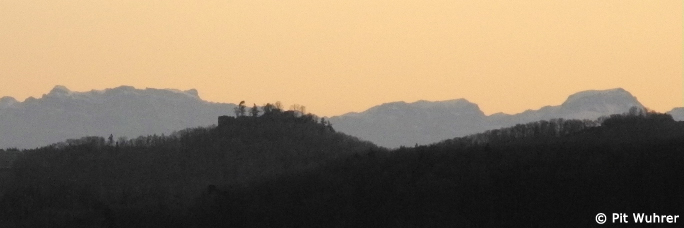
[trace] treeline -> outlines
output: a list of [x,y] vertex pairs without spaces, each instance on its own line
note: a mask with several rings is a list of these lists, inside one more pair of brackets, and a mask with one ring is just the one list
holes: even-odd
[[484,133],[475,134],[460,138],[448,140],[440,143],[462,143],[473,144],[500,143],[527,138],[544,137],[559,137],[564,136],[601,125],[598,121],[586,120],[578,120],[572,119],[568,120],[560,118],[558,119],[545,120],[523,124],[518,124],[512,127],[485,131]]
[[631,126],[636,124],[640,124],[646,126],[660,126],[664,124],[671,124],[675,122],[673,118],[668,114],[658,113],[654,111],[636,107],[632,107],[628,112],[620,114],[615,114],[608,116],[603,116],[596,120],[557,119],[543,120],[524,124],[520,124],[510,127],[485,131],[485,132],[457,138],[446,140],[435,144],[445,145],[452,144],[464,146],[465,145],[474,145],[494,143],[504,143],[522,139],[535,140],[539,140],[542,138],[556,138],[573,134],[589,129],[601,126],[609,128],[617,126]]
[[187,129],[167,136],[142,136],[135,139],[92,137],[71,140],[46,147],[21,152],[11,168],[12,182],[0,187],[0,226],[4,223],[30,227],[69,226],[73,223],[96,225],[127,224],[145,226],[155,226],[156,218],[165,222],[174,221],[173,217],[182,218],[196,202],[196,198],[209,186],[242,186],[264,179],[297,173],[324,165],[336,158],[378,148],[373,144],[334,131],[330,125],[311,115],[290,115],[279,110],[269,115],[262,115],[257,118],[234,118],[230,123],[218,126]]
[[11,149],[3,150],[5,149],[0,149],[0,170],[5,169],[9,169],[11,166],[13,161],[18,157],[21,152],[21,151],[18,150],[14,148],[9,148]]
[[[357,155],[296,175],[264,181],[254,185],[232,188],[220,186],[202,196],[203,202],[196,210],[200,216],[195,220],[204,226],[247,227],[475,227],[582,227],[597,225],[594,219],[597,213],[609,213],[617,211],[668,214],[681,214],[684,198],[684,165],[684,124],[672,121],[664,114],[651,113],[644,115],[625,114],[602,118],[604,124],[564,134],[553,131],[532,137],[501,140],[491,140],[487,143],[442,143],[412,148],[402,148],[391,152],[373,151]],[[520,133],[510,130],[512,136]]]
[[569,120],[542,121],[484,133],[480,135],[454,139],[435,144],[389,151],[338,133],[314,117],[286,111],[277,111],[269,114],[226,117],[217,127],[188,129],[168,136],[144,137],[118,144],[114,140],[96,137],[21,153],[11,171],[14,178],[0,200],[0,226],[24,226],[187,227],[550,227],[584,227],[594,225],[596,213],[641,212],[664,214],[681,214],[684,197],[684,123],[674,121],[666,114],[638,111],[606,117],[596,122]]

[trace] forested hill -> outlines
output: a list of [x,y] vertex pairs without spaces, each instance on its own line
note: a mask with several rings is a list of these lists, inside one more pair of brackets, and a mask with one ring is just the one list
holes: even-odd
[[215,209],[205,213],[202,221],[212,224],[228,224],[241,227],[589,227],[597,225],[594,217],[599,213],[640,213],[666,215],[681,215],[684,198],[684,139],[684,123],[673,121],[669,115],[650,113],[636,115],[615,115],[601,120],[601,126],[589,126],[582,129],[574,128],[558,131],[560,124],[566,126],[577,125],[583,122],[555,120],[553,124],[543,122],[529,126],[549,126],[544,133],[524,135],[515,132],[524,127],[500,129],[496,140],[490,131],[479,138],[493,137],[486,141],[451,140],[428,146],[406,147],[387,153],[370,153],[340,161],[288,178],[281,178],[242,188],[224,190],[220,196],[205,203],[205,208]]
[[[13,183],[0,187],[0,218],[8,218],[10,224],[18,222],[29,227],[68,226],[72,222],[94,224],[115,219],[128,220],[133,224],[143,223],[145,216],[155,216],[165,213],[174,213],[185,210],[193,205],[194,199],[210,186],[238,186],[262,179],[314,168],[324,164],[332,159],[377,148],[373,144],[336,132],[327,122],[311,115],[276,110],[258,117],[242,116],[237,118],[231,117],[217,127],[187,129],[168,136],[144,136],[129,140],[97,137],[87,137],[33,150],[24,150],[12,166]],[[121,217],[113,218],[110,213],[115,213]],[[140,221],[134,219],[140,215]]]
[[[594,138],[582,138],[583,143],[594,142],[605,144],[612,142],[630,142],[634,144],[633,140],[643,141],[650,140],[654,137],[674,137],[682,133],[682,122],[676,122],[671,115],[659,113],[633,107],[628,113],[605,116],[595,120],[555,119],[527,123],[499,129],[484,131],[486,132],[445,140],[432,146],[447,147],[456,147],[470,145],[501,144],[508,145],[508,143],[541,143],[558,140],[568,140],[579,135],[598,137],[599,141]],[[651,131],[663,131],[655,133]],[[604,135],[595,135],[600,133]]]
[[335,132],[326,121],[293,112],[277,112],[255,117],[222,117],[219,127],[190,129],[167,136],[153,136],[117,142],[95,137],[21,153],[11,170],[13,181],[3,186],[0,201],[0,226],[49,227],[586,227],[596,225],[595,216],[599,213],[639,213],[681,216],[684,194],[684,122],[675,122],[668,114],[646,113],[635,109],[632,113],[607,117],[595,122],[568,120],[541,121],[449,140],[431,145],[399,148],[390,152]]

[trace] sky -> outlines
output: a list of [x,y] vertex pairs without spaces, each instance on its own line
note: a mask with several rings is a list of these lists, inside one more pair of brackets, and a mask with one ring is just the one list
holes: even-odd
[[74,91],[98,90],[125,85],[141,88],[197,89],[202,98],[209,101],[237,103],[244,99],[248,104],[281,101],[286,107],[295,103],[307,106],[307,111],[323,116],[338,115],[353,111],[358,112],[379,104],[396,101],[465,99],[478,104],[486,114],[501,112],[516,113],[549,105],[559,105],[571,94],[582,90],[621,88],[628,90],[649,108],[663,112],[684,105],[682,41],[684,7],[681,0],[574,0],[570,1],[528,0],[348,0],[340,1],[318,0],[66,0],[1,0],[0,5],[0,96],[11,96],[23,100],[30,96],[40,97],[56,85],[63,85]]

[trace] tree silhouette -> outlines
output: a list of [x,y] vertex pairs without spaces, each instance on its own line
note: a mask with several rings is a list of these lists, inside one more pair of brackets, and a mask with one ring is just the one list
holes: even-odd
[[684,169],[680,164],[684,159],[684,122],[675,122],[670,115],[650,112],[635,116],[624,114],[607,117],[603,124],[593,121],[556,119],[523,124],[427,145],[417,145],[389,151],[340,133],[325,130],[331,122],[311,114],[295,117],[272,110],[273,114],[250,118],[231,118],[231,123],[216,127],[187,129],[168,135],[141,136],[133,139],[119,138],[116,149],[106,146],[104,137],[85,137],[56,145],[13,153],[0,150],[0,227],[64,227],[101,225],[107,227],[166,227],[195,225],[201,227],[370,227],[394,224],[415,227],[485,227],[502,225],[521,226],[583,227],[595,224],[590,213],[618,208],[630,211],[657,211],[664,214],[678,213],[684,200]]
[[297,116],[302,116],[306,114],[305,112],[306,110],[305,106],[298,104],[294,104],[290,106],[290,111],[294,111]]
[[275,107],[273,104],[267,103],[263,106],[262,110],[263,108],[263,113],[264,115],[268,115],[272,113],[274,111]]
[[631,116],[643,116],[645,114],[644,110],[635,106],[632,106],[629,110],[628,115]]
[[108,140],[107,144],[110,146],[112,146],[114,143],[114,139],[113,134],[110,134],[109,138],[108,136]]
[[280,111],[284,110],[283,109],[283,104],[279,101],[278,100],[275,104],[275,108]]
[[241,101],[237,107],[236,106],[234,111],[236,116],[237,117],[246,116],[246,110],[245,101]]
[[250,113],[252,117],[258,117],[259,112],[260,112],[257,106],[256,105],[255,103],[251,109],[250,108]]

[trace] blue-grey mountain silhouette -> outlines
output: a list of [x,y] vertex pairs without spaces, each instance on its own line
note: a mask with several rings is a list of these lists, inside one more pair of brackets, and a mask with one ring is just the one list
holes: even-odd
[[684,108],[682,107],[677,107],[679,108],[674,108],[670,111],[666,113],[670,114],[673,118],[674,120],[679,121],[684,121]]
[[[165,134],[191,127],[205,126],[216,124],[217,117],[223,115],[234,115],[234,104],[208,102],[201,99],[195,89],[184,91],[169,89],[138,89],[128,86],[85,92],[73,92],[63,86],[56,86],[53,90],[38,99],[31,97],[22,102],[10,97],[0,98],[0,148],[16,147],[21,148],[33,148],[84,136],[98,136],[105,137],[111,134],[116,138],[124,136],[129,138],[152,134]],[[361,113],[349,113],[327,119],[336,130],[387,147],[412,146],[416,144],[428,144],[451,138],[473,134],[488,130],[511,126],[517,124],[557,118],[574,119],[595,119],[602,116],[627,112],[631,106],[643,107],[635,97],[623,89],[619,89],[583,91],[572,95],[562,104],[557,106],[546,106],[536,110],[530,110],[517,114],[496,113],[488,116],[483,113],[476,104],[464,99],[442,101],[392,102],[373,107]],[[675,109],[669,113],[677,120],[684,119],[684,109]]]
[[56,86],[47,94],[38,99],[31,97],[21,103],[10,97],[3,97],[0,101],[0,148],[16,147],[21,148],[31,148],[44,146],[71,138],[80,138],[84,136],[108,136],[133,138],[141,135],[162,134],[167,134],[190,127],[205,126],[216,124],[216,116],[229,114],[233,108],[233,104],[212,103],[202,100],[195,89],[184,91],[169,89],[139,89],[129,86],[123,86],[111,89],[97,90],[86,92],[73,92],[63,86]]
[[546,106],[536,110],[530,110],[517,114],[496,113],[488,116],[484,115],[477,105],[464,99],[431,102],[427,101],[420,101],[412,103],[396,102],[383,104],[369,109],[360,113],[351,113],[329,118],[335,129],[360,138],[371,141],[381,146],[393,148],[403,146],[423,145],[437,142],[445,139],[464,136],[481,132],[487,130],[511,126],[518,124],[558,118],[571,119],[587,119],[594,120],[602,116],[627,112],[633,106],[643,108],[643,106],[637,99],[624,89],[617,88],[608,90],[592,90],[580,92],[570,95],[563,104],[556,106]]

